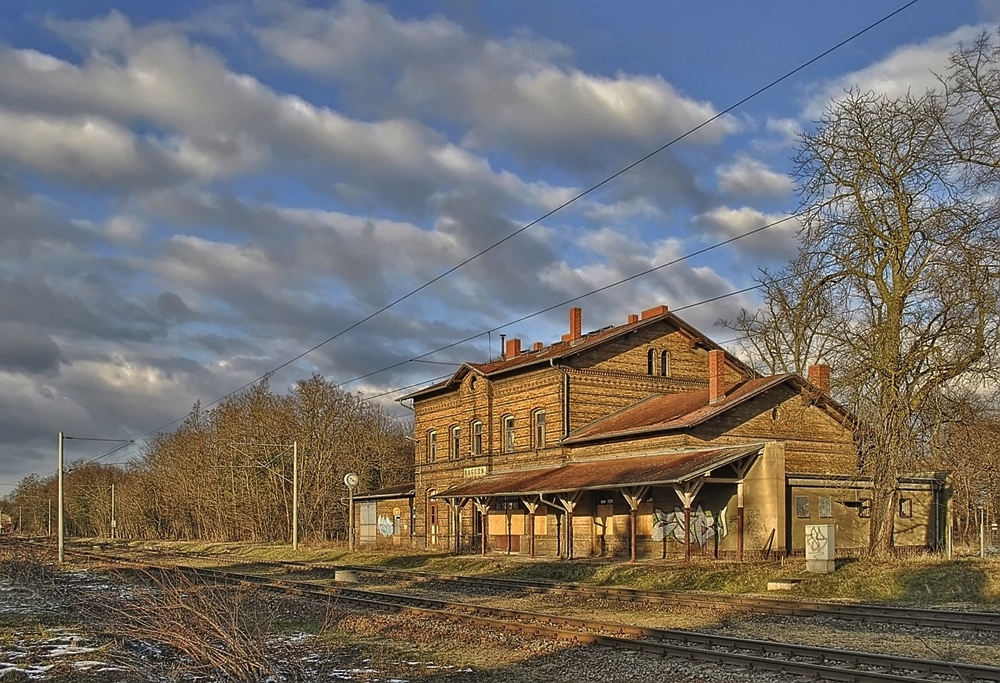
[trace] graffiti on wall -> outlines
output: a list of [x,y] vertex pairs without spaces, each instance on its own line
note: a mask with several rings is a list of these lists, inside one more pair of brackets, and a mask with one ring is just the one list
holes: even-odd
[[[717,535],[721,539],[728,535],[728,526],[726,517],[727,506],[716,512],[709,510],[704,510],[700,504],[696,510],[690,512],[691,528],[690,539],[704,549],[709,541]],[[661,541],[672,538],[679,543],[685,543],[684,510],[676,505],[670,513],[660,508],[654,508],[653,514],[654,520],[652,536],[652,541]]]
[[378,518],[377,523],[378,530],[380,535],[386,537],[394,535],[394,523],[393,519],[387,516],[380,515]]

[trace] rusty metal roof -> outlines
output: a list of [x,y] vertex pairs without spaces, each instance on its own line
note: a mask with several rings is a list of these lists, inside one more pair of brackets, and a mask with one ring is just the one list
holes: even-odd
[[[668,320],[678,328],[701,340],[707,348],[720,350],[724,349],[695,328],[670,311],[635,322],[604,329],[584,335],[577,340],[558,342],[535,351],[529,349],[516,356],[484,363],[465,363],[448,379],[411,393],[397,400],[401,401],[433,394],[457,384],[471,371],[475,371],[485,376],[491,376],[518,369],[567,357],[595,347],[609,340],[657,322]],[[744,371],[747,376],[756,376],[756,372],[730,353],[726,351],[726,359]]]
[[405,484],[382,488],[364,493],[355,495],[353,500],[377,499],[398,498],[415,497],[415,482],[410,482]]
[[527,495],[556,493],[584,490],[603,490],[625,487],[679,483],[696,477],[741,458],[761,451],[763,444],[744,445],[744,446],[670,452],[653,455],[589,461],[572,462],[551,468],[515,471],[493,475],[457,485],[437,494],[436,498]]
[[732,408],[750,398],[798,377],[792,373],[744,381],[727,387],[723,398],[715,403],[709,403],[709,389],[653,396],[575,430],[562,442],[568,444],[580,443],[595,440],[692,427]]

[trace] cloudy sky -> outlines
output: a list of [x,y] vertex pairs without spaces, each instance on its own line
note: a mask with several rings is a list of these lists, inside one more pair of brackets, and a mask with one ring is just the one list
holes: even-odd
[[[895,9],[905,2],[804,3],[793,0],[597,3],[564,0],[492,2],[367,2],[127,3],[2,0],[0,4],[0,496],[28,473],[53,474],[57,434],[132,439],[184,416],[197,399],[207,404],[333,336],[334,340],[275,373],[270,380],[278,391],[316,371],[351,390],[374,396],[448,373],[461,360],[484,361],[499,351],[499,333],[550,343],[565,331],[568,306],[497,329],[515,320],[782,218],[797,208],[794,187],[787,175],[796,131],[810,126],[830,99],[853,84],[897,92],[929,86],[953,45],[1000,21],[998,0],[923,0],[817,63],[361,325],[344,331]],[[627,314],[662,303],[675,309],[747,287],[757,267],[780,264],[795,248],[795,224],[788,222],[582,300],[585,331],[625,322]],[[749,292],[680,314],[720,341],[732,336],[714,322],[756,302]],[[101,445],[70,441],[69,460],[96,455]],[[491,329],[493,333],[425,357],[434,363],[404,361]]]

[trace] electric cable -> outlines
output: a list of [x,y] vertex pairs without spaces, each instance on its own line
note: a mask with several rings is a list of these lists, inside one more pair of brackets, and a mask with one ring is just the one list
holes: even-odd
[[[407,293],[397,298],[338,332],[241,386],[203,406],[210,407],[254,385],[399,304],[560,211],[573,204],[665,150],[731,112],[882,24],[916,4],[920,0],[911,0],[771,81],[685,132],[679,135],[574,196],[513,232],[460,262]],[[161,431],[181,421],[185,417],[179,417],[149,432],[142,437]]]
[[[419,286],[392,301],[315,345],[282,363],[254,379],[208,403],[204,407],[215,405],[254,385],[399,304],[562,210],[594,192],[624,174],[736,109],[889,20],[920,1],[910,0],[904,4],[744,97],[688,130],[634,161],[497,241],[453,266]],[[573,298],[492,329],[491,331],[531,318],[665,267],[668,263]],[[185,415],[162,425],[138,437],[133,441],[138,441],[163,430],[185,419]],[[410,360],[354,378],[342,384],[347,384],[409,362]],[[710,247],[718,247],[772,226],[770,224]],[[435,352],[463,343],[482,335],[477,335],[441,348]],[[115,449],[89,462],[95,462],[119,449]],[[798,215],[783,218],[775,224],[791,219]],[[706,248],[688,256],[694,256],[710,249]]]

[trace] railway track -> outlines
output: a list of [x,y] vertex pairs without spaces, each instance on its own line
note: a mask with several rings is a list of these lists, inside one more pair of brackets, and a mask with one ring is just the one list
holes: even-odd
[[693,632],[607,623],[598,620],[559,616],[353,588],[342,585],[324,585],[221,570],[172,565],[168,567],[155,563],[93,553],[74,551],[80,557],[141,567],[180,571],[192,578],[260,588],[344,603],[366,608],[420,616],[520,634],[525,636],[550,638],[579,645],[596,645],[752,669],[802,675],[822,680],[866,682],[885,681],[1000,681],[1000,668],[968,664],[826,648]]
[[[913,608],[857,603],[843,603],[686,592],[649,591],[615,587],[599,587],[576,584],[558,584],[545,581],[459,575],[447,575],[423,572],[393,570],[363,566],[338,565],[326,567],[405,579],[442,582],[488,589],[503,589],[531,593],[635,603],[692,607],[707,609],[734,607],[755,614],[804,617],[819,616],[855,621],[918,626],[922,628],[935,628],[1000,632],[1000,612],[986,612]],[[294,568],[321,567],[303,563],[281,563]]]
[[790,599],[677,591],[650,591],[619,587],[605,587],[556,583],[540,580],[444,574],[359,565],[258,560],[234,560],[213,555],[205,555],[215,561],[223,560],[235,564],[273,565],[301,571],[320,569],[333,571],[342,570],[412,581],[425,581],[490,590],[499,590],[597,600],[695,608],[707,610],[736,609],[754,615],[809,617],[817,616],[864,623],[879,623],[953,630],[970,630],[982,632],[1000,632],[1000,612],[931,609],[872,604]]

